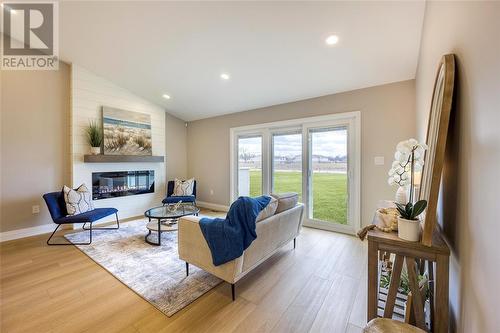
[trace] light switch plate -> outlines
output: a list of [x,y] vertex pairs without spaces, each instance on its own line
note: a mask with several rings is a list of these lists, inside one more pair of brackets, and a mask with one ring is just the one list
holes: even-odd
[[376,156],[374,159],[374,164],[377,165],[384,165],[385,163],[385,161],[384,156]]
[[39,214],[40,212],[40,206],[38,205],[33,205],[32,208],[32,214]]

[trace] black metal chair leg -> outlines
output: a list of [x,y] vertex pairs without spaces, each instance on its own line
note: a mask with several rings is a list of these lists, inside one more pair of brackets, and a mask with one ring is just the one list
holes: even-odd
[[60,224],[58,224],[56,228],[52,233],[46,243],[50,246],[58,246],[77,245],[90,245],[92,242],[92,222],[90,225],[90,229],[85,229],[90,231],[90,241],[85,243],[74,243],[69,241],[66,243],[50,243],[50,241],[60,226]]
[[[117,213],[115,213],[117,226],[115,227],[95,227],[92,229],[97,230],[116,230],[120,228],[120,226],[119,221]],[[93,224],[89,222],[85,222],[87,223],[84,223],[82,228],[85,230],[90,230],[89,228],[85,228],[86,224],[89,223],[92,225]]]
[[[197,207],[196,204],[196,200],[191,204],[196,208]],[[199,216],[199,213],[196,213],[195,216]]]
[[158,239],[158,245],[161,246],[161,221],[162,220],[158,219],[158,229],[157,233]]
[[187,262],[185,262],[186,268],[186,276],[189,276],[189,263]]
[[56,232],[60,226],[59,223],[57,226],[50,236],[47,241],[46,240],[47,245],[57,245],[55,244],[51,244],[50,241],[53,236]]
[[232,299],[232,301],[235,301],[235,285],[233,282],[231,285]]

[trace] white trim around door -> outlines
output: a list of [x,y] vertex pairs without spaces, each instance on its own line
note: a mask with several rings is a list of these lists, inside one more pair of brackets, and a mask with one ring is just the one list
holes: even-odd
[[[302,191],[306,212],[304,225],[317,228],[346,233],[353,234],[360,228],[360,199],[361,177],[361,115],[359,111],[349,112],[266,123],[232,128],[230,130],[230,189],[231,201],[235,200],[238,196],[238,139],[248,137],[261,137],[262,194],[269,194],[272,190],[273,170],[273,134],[280,133],[302,133]],[[347,224],[343,224],[318,220],[313,218],[311,203],[311,164],[310,130],[321,128],[333,128],[341,126],[347,130],[347,156],[348,201]]]

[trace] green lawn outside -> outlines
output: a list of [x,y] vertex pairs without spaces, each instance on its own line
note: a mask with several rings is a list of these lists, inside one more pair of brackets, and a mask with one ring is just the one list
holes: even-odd
[[[313,172],[313,217],[316,219],[344,224],[347,224],[347,178],[346,174],[327,173],[321,173]],[[278,193],[291,192],[296,192],[301,195],[302,174],[299,172],[278,172],[274,172],[275,181],[274,192]],[[250,196],[256,196],[260,195],[262,190],[261,171],[250,170]]]

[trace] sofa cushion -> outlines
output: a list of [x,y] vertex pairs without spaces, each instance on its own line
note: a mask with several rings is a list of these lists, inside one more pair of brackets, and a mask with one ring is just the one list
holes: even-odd
[[278,205],[275,214],[277,214],[289,209],[290,209],[296,206],[298,202],[298,194],[294,192],[288,192],[290,193],[276,194],[271,194],[271,196],[277,199]]
[[267,206],[259,213],[256,219],[256,222],[258,222],[268,218],[273,215],[274,215],[278,206],[278,200],[275,198],[271,196],[271,199]]

